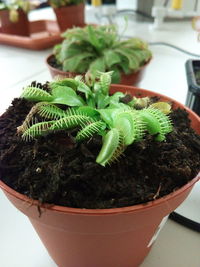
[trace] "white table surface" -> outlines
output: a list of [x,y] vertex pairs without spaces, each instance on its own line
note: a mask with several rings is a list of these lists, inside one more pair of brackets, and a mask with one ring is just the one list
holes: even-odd
[[[12,206],[0,191],[0,267],[56,267],[55,263],[52,261],[27,218]],[[51,79],[50,75],[45,64],[45,58],[53,50],[34,51],[2,45],[0,45],[0,71],[1,75],[0,84],[0,113],[2,113],[9,105],[13,98],[20,95],[23,87],[27,85],[32,81],[44,82]],[[200,267],[200,234],[190,230],[170,220],[168,220],[151,251],[141,266],[142,267]],[[190,57],[170,48],[161,46],[152,46],[153,58],[146,71],[145,77],[140,84],[140,87],[164,94],[184,103],[186,98],[187,86],[184,63]],[[190,22],[169,22],[165,24],[165,29],[158,31],[151,30],[151,23],[143,22],[138,23],[130,19],[126,35],[141,37],[149,42],[164,41],[179,46],[194,53],[200,54],[200,43],[197,42],[197,34],[192,30]],[[178,210],[182,214],[187,216],[200,222],[200,182],[194,188],[190,196]],[[55,18],[51,10],[43,10],[41,11],[34,11],[30,16],[32,20],[37,19]],[[87,22],[95,22],[90,12],[90,16],[86,16]],[[120,28],[122,28],[123,21],[120,17],[117,22]]]

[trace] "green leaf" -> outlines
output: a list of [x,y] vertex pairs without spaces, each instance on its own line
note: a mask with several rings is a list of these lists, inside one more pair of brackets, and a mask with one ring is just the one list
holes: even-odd
[[43,122],[37,123],[31,126],[23,133],[22,138],[27,141],[28,141],[34,138],[42,135],[48,133],[50,128],[54,123],[54,121],[46,121],[48,122]]
[[48,101],[46,102],[52,101],[53,97],[47,92],[43,90],[36,87],[34,87],[28,86],[30,87],[26,87],[23,91],[23,92],[21,96],[22,97],[28,100],[33,101]]
[[105,72],[105,64],[104,59],[105,58],[101,57],[99,58],[98,58],[91,63],[89,69],[89,70],[92,74],[96,76],[97,71],[104,72]]
[[95,108],[96,106],[95,100],[93,96],[89,96],[87,100],[88,107],[89,106]]
[[122,69],[125,74],[130,74],[131,72],[130,68],[129,67],[129,63],[127,59],[125,60],[123,60],[119,65]]
[[54,120],[58,119],[62,117],[65,117],[66,114],[65,111],[52,104],[48,103],[44,104],[38,107],[38,113],[41,117],[50,119]]
[[63,70],[66,71],[76,72],[79,65],[79,64],[83,64],[83,60],[92,56],[92,53],[84,52],[80,54],[76,54],[75,56],[65,59],[63,63]]
[[70,87],[75,90],[76,90],[79,83],[75,80],[77,79],[69,78],[64,78],[64,79],[51,82],[50,84],[50,88],[53,89],[57,88],[55,87],[65,86]]
[[146,124],[146,127],[148,131],[151,135],[158,134],[156,137],[157,142],[158,141],[162,141],[165,140],[165,135],[170,132],[172,131],[172,125],[170,120],[168,116],[164,114],[161,110],[150,107],[149,108],[141,110],[140,113],[140,115],[142,119]]
[[113,65],[118,63],[121,62],[121,58],[120,57],[117,53],[110,49],[109,50],[105,50],[104,53],[105,62],[109,69],[112,65]]
[[82,106],[78,108],[77,111],[81,114],[86,115],[92,117],[100,116],[99,115],[99,114],[96,109],[91,107],[92,106]]
[[123,103],[116,102],[112,102],[111,100],[109,107],[107,108],[112,109],[121,109],[121,111],[131,110],[130,109],[130,107]]
[[110,163],[118,158],[119,156],[123,151],[123,145],[121,144],[120,133],[118,129],[114,128],[107,132],[103,139],[103,145],[98,156],[97,157],[96,162],[104,166],[107,164],[105,163]]
[[99,72],[100,74],[100,81],[99,83],[101,88],[101,92],[105,95],[108,95],[111,82],[111,76],[113,72],[114,71],[110,71],[110,72],[103,73]]
[[90,58],[92,57],[84,59],[83,59],[81,64],[78,65],[76,69],[77,74],[78,73],[82,73],[80,74],[85,73],[88,71],[89,67],[89,66],[91,63],[92,60],[94,60]]
[[129,64],[129,68],[132,70],[136,70],[140,67],[140,63],[138,58],[132,53],[131,49],[126,48],[122,47],[124,48],[120,48],[116,49],[116,53],[117,52],[122,55],[126,57],[128,60]]
[[79,80],[78,83],[77,91],[84,93],[86,97],[87,100],[88,98],[88,97],[92,95],[92,92],[90,88],[88,87],[90,86],[88,86],[83,82]]
[[[95,94],[95,96],[97,92],[101,92],[101,86],[99,82],[95,82],[93,86],[93,91]],[[98,73],[98,72],[97,71],[97,73]]]
[[139,49],[144,50],[142,49],[147,49],[148,45],[148,44],[139,38],[130,38],[130,39],[120,42],[119,46],[122,47],[122,46],[124,47],[128,47],[134,49]]
[[53,97],[52,103],[63,104],[70,106],[81,106],[85,104],[84,100],[79,96],[76,93],[72,88],[65,86],[58,86],[52,90],[52,94],[54,98]]
[[139,50],[133,50],[132,52],[138,59],[140,63],[141,66],[143,62],[145,62],[146,59],[150,57],[148,57],[144,54],[146,53],[142,53],[145,51]]
[[97,110],[101,116],[102,120],[106,122],[109,125],[107,126],[113,127],[113,120],[116,115],[122,111],[118,108],[112,108],[114,109],[109,108],[111,109],[99,109]]
[[99,109],[103,109],[104,108],[108,105],[110,101],[108,100],[110,100],[108,95],[105,95],[100,92],[98,92],[96,93],[96,97],[95,99],[97,104],[97,108]]
[[79,131],[76,137],[77,142],[78,141],[82,141],[83,139],[87,139],[91,138],[94,134],[101,132],[106,128],[106,124],[104,122],[100,121],[94,121],[96,122],[92,122],[84,127],[83,128],[81,131]]
[[[61,62],[62,62],[66,59],[74,56],[78,54],[81,54],[83,51],[80,45],[79,45],[75,43],[72,42],[74,41],[64,40],[61,47],[60,52],[60,58]],[[56,54],[56,51],[55,52]]]
[[60,53],[62,47],[62,43],[58,44],[53,47],[53,53],[54,55]]
[[119,99],[125,96],[125,94],[121,92],[118,92],[114,93],[114,94],[110,96],[110,102],[119,102]]
[[121,79],[121,74],[120,70],[116,67],[114,68],[113,66],[112,71],[113,69],[112,82],[110,83],[115,84],[116,84],[120,83]]
[[92,93],[90,89],[84,86],[84,87],[81,85],[80,84],[77,88],[77,91],[84,93],[86,98],[87,99]]
[[121,113],[116,116],[114,120],[114,127],[118,129],[122,132],[124,137],[125,145],[129,145],[134,141],[135,135],[134,137],[133,124],[133,120],[131,115],[127,113]]
[[85,115],[78,115],[72,114],[60,119],[55,121],[55,122],[50,128],[50,130],[61,130],[74,128],[82,125],[86,125],[94,120],[91,119],[91,118]]
[[147,109],[145,109],[140,112],[140,115],[142,119],[146,124],[147,129],[150,134],[153,135],[159,133],[161,129],[160,126],[159,122],[155,116],[150,112],[149,113]]
[[113,123],[115,128],[119,129],[122,134],[123,132],[124,141],[125,145],[129,145],[133,143],[134,141],[138,141],[143,137],[144,133],[144,125],[140,118],[139,117],[137,112],[129,111],[125,111],[127,112],[123,112],[116,115]]
[[[91,88],[90,90],[90,85],[89,85],[85,82],[83,82],[83,76],[81,75],[77,75],[75,78],[76,81],[78,85],[77,91],[79,91],[85,94],[86,98],[86,99],[93,94]],[[86,73],[84,78],[85,78],[86,81],[88,77],[89,79],[89,73]]]
[[94,26],[89,25],[87,28],[88,33],[89,41],[98,51],[101,49],[101,46],[97,37],[96,38],[96,33],[93,27]]

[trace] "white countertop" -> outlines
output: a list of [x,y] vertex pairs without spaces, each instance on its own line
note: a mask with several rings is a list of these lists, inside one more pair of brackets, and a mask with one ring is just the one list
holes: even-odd
[[[56,267],[43,246],[27,218],[12,206],[5,197],[0,191],[0,267]],[[1,61],[0,68],[1,77],[0,84],[0,113],[2,113],[14,98],[20,95],[23,87],[27,85],[32,81],[44,82],[51,79],[50,75],[45,64],[45,58],[52,50],[35,51],[0,45],[0,57]],[[170,220],[168,220],[151,251],[145,260],[141,267],[200,267],[200,234],[190,230]],[[153,58],[146,71],[145,76],[140,85],[140,87],[164,94],[184,103],[186,98],[187,90],[187,86],[184,62],[191,57],[170,48],[162,46],[152,46]],[[151,23],[143,22],[138,23],[130,19],[128,28],[125,34],[131,36],[136,36],[141,37],[149,42],[155,42],[159,41],[166,42],[176,45],[194,53],[200,54],[200,43],[197,42],[197,33],[192,30],[190,22],[168,22],[165,29],[161,31],[153,31],[151,28]],[[200,221],[200,183],[198,183],[190,196],[178,210],[182,214],[186,215],[190,218]],[[49,10],[43,10],[41,11],[34,11],[31,15],[31,19],[53,18],[53,13]],[[119,17],[118,24],[122,28],[123,21]],[[92,20],[87,17],[87,22],[93,22]]]

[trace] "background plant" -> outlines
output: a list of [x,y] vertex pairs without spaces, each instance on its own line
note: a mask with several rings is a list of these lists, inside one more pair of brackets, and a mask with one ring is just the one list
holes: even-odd
[[75,28],[67,30],[67,31],[61,35],[66,39],[60,44],[55,46],[53,52],[57,62],[61,67],[63,71],[67,71],[79,73],[84,73],[88,71],[94,75],[96,75],[96,71],[113,71],[112,80],[113,83],[119,83],[120,79],[121,73],[129,74],[135,72],[151,58],[152,54],[148,48],[147,43],[138,38],[132,38],[124,41],[120,40],[116,27],[114,25],[100,26],[97,27],[90,25],[83,28]]
[[[27,87],[22,94],[23,97],[29,100],[38,102],[31,110],[27,116],[23,124],[18,128],[18,132],[22,134],[22,139],[29,140],[36,137],[60,130],[77,129],[75,139],[78,142],[91,138],[95,135],[102,135],[102,147],[95,161],[103,166],[118,159],[128,145],[139,141],[148,133],[155,136],[155,140],[160,141],[165,140],[166,134],[173,130],[169,117],[162,110],[169,114],[170,109],[168,108],[169,104],[161,102],[157,104],[156,103],[145,108],[138,110],[134,108],[138,104],[136,98],[132,99],[126,103],[120,101],[127,97],[121,91],[109,96],[109,88],[111,81],[111,73],[101,73],[99,79],[95,80],[89,76],[85,76],[86,82],[84,83],[79,75],[74,79],[68,78],[58,81],[50,82],[50,93],[35,87]],[[39,114],[45,121],[34,123],[34,115]],[[64,109],[57,106],[59,104],[64,105]]]
[[18,21],[19,17],[19,15],[18,10],[21,9],[26,13],[28,13],[31,9],[34,6],[29,2],[31,1],[18,0],[14,0],[9,3],[0,3],[0,10],[9,10],[9,17],[10,21],[14,23]]
[[77,5],[81,3],[84,3],[84,0],[50,0],[48,1],[50,5],[54,8],[58,8],[67,6],[72,5]]

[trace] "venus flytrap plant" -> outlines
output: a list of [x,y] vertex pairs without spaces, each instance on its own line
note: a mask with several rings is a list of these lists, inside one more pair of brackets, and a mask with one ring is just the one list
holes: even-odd
[[19,17],[19,12],[18,12],[20,9],[27,13],[34,7],[34,4],[31,3],[31,1],[17,0],[13,0],[9,2],[11,3],[0,3],[0,10],[9,10],[9,18],[11,22],[16,23],[18,21]]
[[[145,104],[145,108],[138,110],[134,108],[137,99],[131,99],[125,104],[120,101],[127,96],[121,92],[117,92],[111,96],[109,94],[109,89],[111,81],[112,72],[98,73],[98,78],[91,77],[87,74],[85,78],[86,82],[83,81],[81,76],[78,76],[74,79],[68,78],[61,80],[54,81],[49,84],[50,92],[34,87],[26,87],[21,96],[29,100],[38,102],[31,110],[21,127],[18,127],[18,132],[22,134],[22,138],[26,140],[30,140],[39,136],[60,130],[76,129],[75,141],[79,142],[91,138],[95,135],[102,135],[102,147],[95,161],[103,166],[117,160],[129,144],[142,140],[147,132],[151,135],[155,135],[155,140],[160,141],[164,141],[168,133],[172,131],[172,125],[170,119],[165,113],[169,113],[170,107],[168,103],[161,102],[150,105]],[[40,122],[32,123],[37,114],[41,116],[44,121]]]
[[76,27],[76,28],[66,30],[62,35],[64,39],[62,43],[55,46],[53,52],[57,64],[63,71],[79,73],[85,73],[88,71],[95,76],[97,71],[113,71],[112,79],[112,83],[119,83],[123,72],[126,75],[136,72],[151,59],[152,55],[146,42],[138,38],[134,38],[124,41],[120,40],[117,29],[114,25],[96,26],[89,25],[83,28]]

